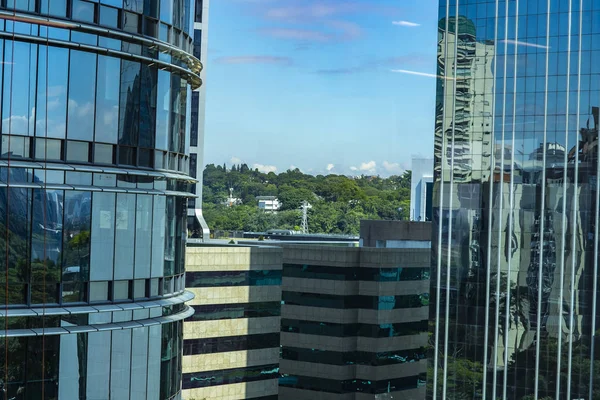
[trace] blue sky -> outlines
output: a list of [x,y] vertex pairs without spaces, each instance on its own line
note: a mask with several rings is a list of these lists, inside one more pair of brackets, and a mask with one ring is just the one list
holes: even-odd
[[205,64],[207,99],[205,137],[205,163],[242,162],[263,170],[281,172],[296,166],[306,173],[371,174],[390,175],[409,168],[412,155],[430,156],[433,150],[435,78],[398,71],[411,71],[427,74],[435,74],[437,26],[437,0],[213,0],[210,5],[208,41],[208,59]]

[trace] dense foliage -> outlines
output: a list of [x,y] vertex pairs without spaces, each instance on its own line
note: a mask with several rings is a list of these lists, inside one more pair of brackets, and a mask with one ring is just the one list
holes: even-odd
[[[309,232],[314,233],[327,233],[358,234],[360,219],[408,219],[410,196],[410,172],[406,172],[401,176],[392,176],[388,178],[360,176],[355,178],[338,175],[316,176],[305,174],[297,169],[277,174],[271,172],[267,174],[251,169],[245,164],[229,168],[211,164],[205,167],[203,179],[203,207],[205,218],[211,230],[262,232],[271,229],[300,229],[301,221],[301,203],[306,199],[312,206],[308,215]],[[259,209],[256,196],[275,195],[283,205],[278,213],[266,213]],[[233,196],[242,199],[242,205],[228,207],[223,204],[228,197],[230,188],[233,188]]]

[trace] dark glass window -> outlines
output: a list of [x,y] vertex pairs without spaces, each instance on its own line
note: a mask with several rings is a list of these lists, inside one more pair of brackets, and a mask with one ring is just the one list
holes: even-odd
[[251,382],[271,379],[275,379],[279,377],[279,367],[277,363],[271,365],[259,366],[213,371],[209,371],[197,373],[189,373],[183,374],[183,389],[188,389],[246,382]]
[[91,192],[65,191],[64,204],[64,226],[63,230],[64,236],[64,249],[62,257],[63,268],[62,269],[62,302],[81,302],[87,300],[87,283],[89,279],[90,253],[91,211]]
[[194,21],[197,22],[202,22],[203,8],[203,0],[195,0],[195,17]]
[[[28,252],[31,242],[30,238],[32,217],[32,190],[23,188],[0,188],[0,227],[3,231],[0,235],[0,242],[4,247],[0,252],[8,261],[2,269],[1,283],[0,295],[6,296],[6,284],[8,278],[8,304],[26,304],[26,285],[29,281],[29,256]],[[26,170],[20,169],[13,169],[10,180],[14,182],[13,175],[18,174],[26,174]],[[1,172],[2,180],[7,181],[6,168]],[[27,179],[23,175],[22,179]]]
[[159,0],[144,0],[144,15],[146,15],[154,18],[158,18],[159,16],[159,4],[160,4]]
[[146,65],[142,65],[141,70],[140,100],[139,111],[139,146],[146,148],[153,148],[155,141],[155,126],[157,102],[157,69]]
[[190,144],[190,146],[194,147],[198,146],[199,124],[199,92],[197,91],[192,92],[191,109]]
[[186,287],[209,287],[232,286],[256,286],[281,285],[281,270],[265,270],[261,271],[222,271],[200,272],[186,272]]
[[277,333],[257,334],[253,335],[233,336],[199,339],[190,339],[184,341],[183,354],[188,355],[205,354],[236,351],[261,349],[270,348],[278,348],[280,344],[280,335],[278,331]]
[[313,279],[338,280],[346,280],[350,281],[357,280],[384,282],[421,280],[428,280],[430,275],[430,268],[372,268],[350,267],[335,267],[315,265],[283,264],[283,276]]
[[33,194],[33,209],[31,259],[31,281],[39,285],[31,288],[32,303],[58,303],[58,295],[57,286],[61,280],[61,267],[60,263],[63,246],[63,218],[64,190],[54,190],[34,189]]
[[197,306],[193,306],[195,313],[188,320],[193,321],[214,320],[240,318],[255,318],[280,316],[281,312],[280,302],[256,302],[258,303],[234,304],[210,305]]
[[292,347],[282,347],[281,358],[283,359],[314,363],[336,365],[363,365],[378,366],[409,363],[424,360],[426,356],[426,350],[424,347],[416,349],[401,350],[385,352],[374,353],[358,351],[354,352],[346,352],[328,351],[316,349]]
[[351,295],[347,296],[292,292],[288,291],[282,293],[282,304],[286,304],[313,307],[337,308],[341,309],[356,308],[380,310],[386,310],[406,308],[415,308],[429,306],[429,293],[425,293],[418,295],[378,296]]
[[309,390],[336,393],[347,393],[360,392],[376,394],[412,389],[425,386],[426,380],[426,374],[423,374],[395,379],[376,381],[356,379],[342,381],[323,378],[309,377],[285,374],[280,377],[279,382],[280,386],[297,388]]
[[[197,176],[197,155],[196,153],[192,153],[191,155],[190,153],[190,162],[189,167],[190,171],[190,175],[192,178],[196,178]],[[193,191],[194,193],[196,192],[194,191]]]
[[170,74],[169,72],[160,70],[158,73],[157,98],[156,127],[156,149],[167,150],[169,149],[169,138],[170,116],[171,105],[170,101],[171,97],[171,87]]
[[[6,398],[38,398],[42,392],[46,398],[58,398],[58,388],[57,381],[59,365],[59,355],[60,335],[50,336],[40,337],[14,337],[8,338],[0,342],[0,373],[7,377],[8,381],[3,383],[3,393]],[[44,364],[39,360],[45,360]]]
[[202,47],[201,48],[202,42],[202,31],[197,29],[198,30],[194,30],[193,41],[193,54],[195,58],[201,59],[201,55]]
[[288,332],[315,335],[342,337],[353,337],[358,336],[380,338],[389,337],[393,337],[419,334],[428,331],[428,320],[400,323],[383,323],[378,325],[357,323],[351,324],[343,324],[327,322],[284,319],[281,320],[281,332]]
[[68,122],[67,137],[70,139],[90,141],[94,140],[94,116],[96,81],[96,56],[94,53],[72,50],[70,60],[69,84],[68,107]]
[[139,126],[138,121],[140,106],[140,88],[141,84],[140,67],[140,63],[126,60],[121,60],[120,94],[119,129],[119,145],[137,146],[138,142],[138,130]]

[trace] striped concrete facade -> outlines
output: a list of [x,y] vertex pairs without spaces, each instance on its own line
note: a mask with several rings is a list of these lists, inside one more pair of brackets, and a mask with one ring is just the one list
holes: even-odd
[[186,256],[186,285],[196,297],[190,304],[196,312],[184,322],[183,391],[183,399],[200,400],[277,399],[279,370],[279,346],[282,250],[278,248],[259,247],[188,245]]
[[309,400],[423,399],[425,394],[426,359],[430,249],[418,249],[338,247],[322,245],[284,245],[282,295],[282,330],[281,337],[282,353],[279,398],[287,400]]

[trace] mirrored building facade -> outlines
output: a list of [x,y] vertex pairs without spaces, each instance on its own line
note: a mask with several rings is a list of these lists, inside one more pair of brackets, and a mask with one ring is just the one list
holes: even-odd
[[441,0],[439,9],[438,54],[431,293],[431,355],[428,376],[428,399],[594,399],[600,397],[600,362],[595,332],[598,328],[598,224],[598,108],[600,104],[600,3],[592,0],[513,0],[509,1]]
[[11,399],[172,399],[181,397],[183,319],[194,312],[184,303],[192,297],[184,288],[187,201],[194,181],[189,175],[190,117],[192,91],[201,85],[201,62],[192,55],[193,3],[187,0],[104,0],[11,0],[0,2],[0,266],[0,317],[4,327],[0,334],[0,397]]

